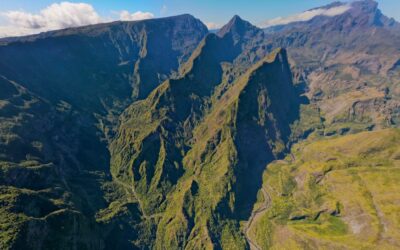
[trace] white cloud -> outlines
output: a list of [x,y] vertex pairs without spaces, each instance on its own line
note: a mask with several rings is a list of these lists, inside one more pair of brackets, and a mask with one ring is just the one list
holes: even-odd
[[205,24],[209,30],[215,30],[221,28],[221,25],[218,24],[213,22],[206,22]]
[[277,25],[282,25],[294,22],[308,21],[317,16],[334,16],[339,15],[347,11],[351,8],[351,4],[345,4],[347,5],[343,5],[327,9],[323,8],[315,9],[303,12],[302,13],[287,17],[280,17],[262,22],[260,26],[264,28]]
[[12,25],[18,26],[22,28],[30,28],[35,29],[42,28],[45,24],[45,20],[39,15],[32,15],[32,14],[20,11],[10,11],[4,14],[4,16],[9,20]]
[[9,11],[0,13],[0,16],[4,18],[6,22],[2,27],[0,24],[0,37],[17,36],[34,34],[46,31],[94,24],[112,21],[117,19],[127,21],[148,19],[154,17],[153,13],[139,11],[132,13],[125,11],[118,12],[118,17],[112,19],[101,17],[96,11],[92,5],[85,3],[80,3],[62,2],[52,4],[37,13],[31,13],[23,11]]
[[154,18],[154,14],[153,14],[149,12],[145,12],[139,11],[132,13],[129,12],[125,10],[120,12],[120,20],[125,21],[134,21],[148,19]]
[[9,21],[11,25],[18,27],[29,29],[38,29],[42,28],[51,29],[58,29],[93,24],[101,22],[101,18],[100,17],[91,5],[83,3],[78,3],[63,2],[52,4],[44,9],[38,14],[33,14],[22,11],[9,11],[3,14]]

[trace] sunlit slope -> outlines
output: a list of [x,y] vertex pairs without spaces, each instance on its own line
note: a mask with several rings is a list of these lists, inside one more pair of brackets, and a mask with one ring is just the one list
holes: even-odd
[[400,129],[388,129],[374,132],[367,132],[330,139],[325,139],[311,143],[305,142],[294,147],[292,157],[287,157],[285,161],[277,161],[269,165],[264,174],[264,182],[263,187],[270,197],[263,197],[260,193],[257,207],[264,203],[266,198],[271,198],[269,207],[251,229],[252,235],[262,248],[281,249],[393,249],[399,248],[400,230],[400,188],[398,184],[400,180]]

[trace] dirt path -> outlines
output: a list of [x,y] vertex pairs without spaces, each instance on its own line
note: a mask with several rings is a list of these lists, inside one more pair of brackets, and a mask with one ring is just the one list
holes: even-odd
[[264,202],[261,207],[260,206],[257,210],[253,211],[244,229],[244,233],[251,250],[259,250],[263,249],[257,244],[257,242],[252,239],[250,233],[252,226],[260,219],[263,214],[263,213],[267,211],[271,205],[271,199],[269,195],[265,189],[261,188],[262,193],[264,197]]

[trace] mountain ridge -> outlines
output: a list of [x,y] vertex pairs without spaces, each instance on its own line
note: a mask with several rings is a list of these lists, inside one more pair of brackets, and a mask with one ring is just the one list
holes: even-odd
[[84,32],[87,34],[87,32],[93,29],[103,29],[109,27],[120,25],[132,25],[140,23],[147,23],[163,21],[167,21],[175,19],[188,19],[193,18],[199,21],[201,21],[190,14],[179,14],[179,15],[164,17],[155,18],[142,20],[130,21],[116,21],[101,23],[82,26],[66,28],[62,29],[42,32],[41,33],[16,37],[8,37],[0,38],[0,45],[5,45],[12,42],[31,41],[36,39],[40,39],[47,38],[53,36],[58,36],[74,34]]

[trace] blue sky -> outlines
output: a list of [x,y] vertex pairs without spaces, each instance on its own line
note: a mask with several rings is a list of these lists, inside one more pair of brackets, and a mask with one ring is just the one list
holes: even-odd
[[[144,16],[158,17],[175,15],[185,13],[189,13],[201,19],[203,22],[219,26],[227,22],[233,15],[237,14],[255,24],[259,24],[265,20],[288,16],[313,8],[331,3],[334,0],[233,0],[133,0],[71,0],[67,2],[78,3],[85,3],[91,6],[96,14],[103,20],[114,20],[119,19],[121,11],[132,13],[138,12],[147,14]],[[17,11],[25,13],[29,22],[44,9],[52,4],[61,2],[63,1],[45,0],[0,0],[0,28],[7,26],[9,31],[15,24],[15,19],[21,25],[20,15],[16,19],[14,15],[12,20],[14,23],[10,24],[10,17],[3,14],[12,11]],[[383,13],[400,21],[400,0],[377,0]],[[96,22],[92,20],[90,23]],[[26,23],[21,24],[26,25]]]
[[[79,0],[77,1],[71,0],[68,2],[84,2],[90,4],[103,16],[112,16],[112,11],[118,11],[127,10],[131,12],[139,11],[150,12],[156,16],[173,15],[185,13],[190,13],[201,19],[205,22],[224,23],[228,21],[234,14],[238,14],[242,17],[252,22],[257,23],[266,19],[270,19],[281,16],[287,16],[293,14],[315,7],[321,6],[332,2],[332,0],[233,0],[137,0]],[[0,12],[15,10],[22,10],[34,13],[39,11],[49,5],[61,1],[47,0],[1,0],[0,8]],[[378,0],[380,7],[385,14],[400,20],[400,0]]]

